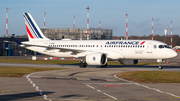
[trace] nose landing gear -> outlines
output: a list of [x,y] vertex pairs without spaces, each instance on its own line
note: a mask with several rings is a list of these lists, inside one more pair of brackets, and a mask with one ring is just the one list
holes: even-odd
[[162,62],[164,61],[161,59],[157,59],[157,62],[159,62],[159,69],[163,69]]
[[163,66],[159,65],[159,69],[163,69]]

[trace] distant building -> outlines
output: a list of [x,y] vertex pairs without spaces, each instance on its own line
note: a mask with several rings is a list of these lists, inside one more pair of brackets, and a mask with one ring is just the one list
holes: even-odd
[[167,36],[168,29],[166,27],[164,30],[164,35]]
[[[80,29],[82,28],[71,29],[67,28],[68,29],[55,29],[45,28],[41,28],[41,30],[45,36],[49,38],[50,39],[59,39],[68,38],[74,40],[78,40],[82,39],[83,40],[87,40],[87,29],[85,28]],[[103,40],[107,39],[111,40],[112,38],[112,29],[102,29],[100,30],[96,28],[90,28],[89,31],[89,39],[92,40]]]
[[[14,41],[11,37],[0,37],[0,56],[17,56],[26,55],[30,55],[34,54],[34,52],[26,49],[22,47],[21,47],[15,42]],[[28,38],[19,38],[17,37],[16,39],[21,42],[26,41],[28,41]]]

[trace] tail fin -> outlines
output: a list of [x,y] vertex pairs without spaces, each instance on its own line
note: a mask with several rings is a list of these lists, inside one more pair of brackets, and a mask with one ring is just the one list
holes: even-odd
[[48,38],[44,36],[44,35],[38,26],[33,18],[30,13],[23,13],[24,18],[25,22],[25,25],[26,27],[29,40],[30,41],[32,41],[37,40],[35,41],[40,40],[50,40]]

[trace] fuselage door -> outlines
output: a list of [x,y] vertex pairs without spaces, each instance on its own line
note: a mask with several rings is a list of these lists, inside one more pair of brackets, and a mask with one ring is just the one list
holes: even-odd
[[147,53],[152,53],[153,44],[152,43],[148,43],[147,46]]

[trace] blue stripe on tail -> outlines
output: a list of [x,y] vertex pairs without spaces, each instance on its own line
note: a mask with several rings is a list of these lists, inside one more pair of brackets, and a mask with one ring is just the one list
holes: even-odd
[[33,30],[32,25],[31,27],[30,23],[27,18],[28,18],[25,14],[24,17],[26,21],[28,24],[29,25],[27,25],[32,32],[31,32],[34,38],[39,38],[36,34],[35,30]]
[[39,32],[30,18],[30,16],[29,18],[27,13],[25,13],[26,16],[31,24],[33,28],[36,32],[39,37],[39,38],[43,38]]

